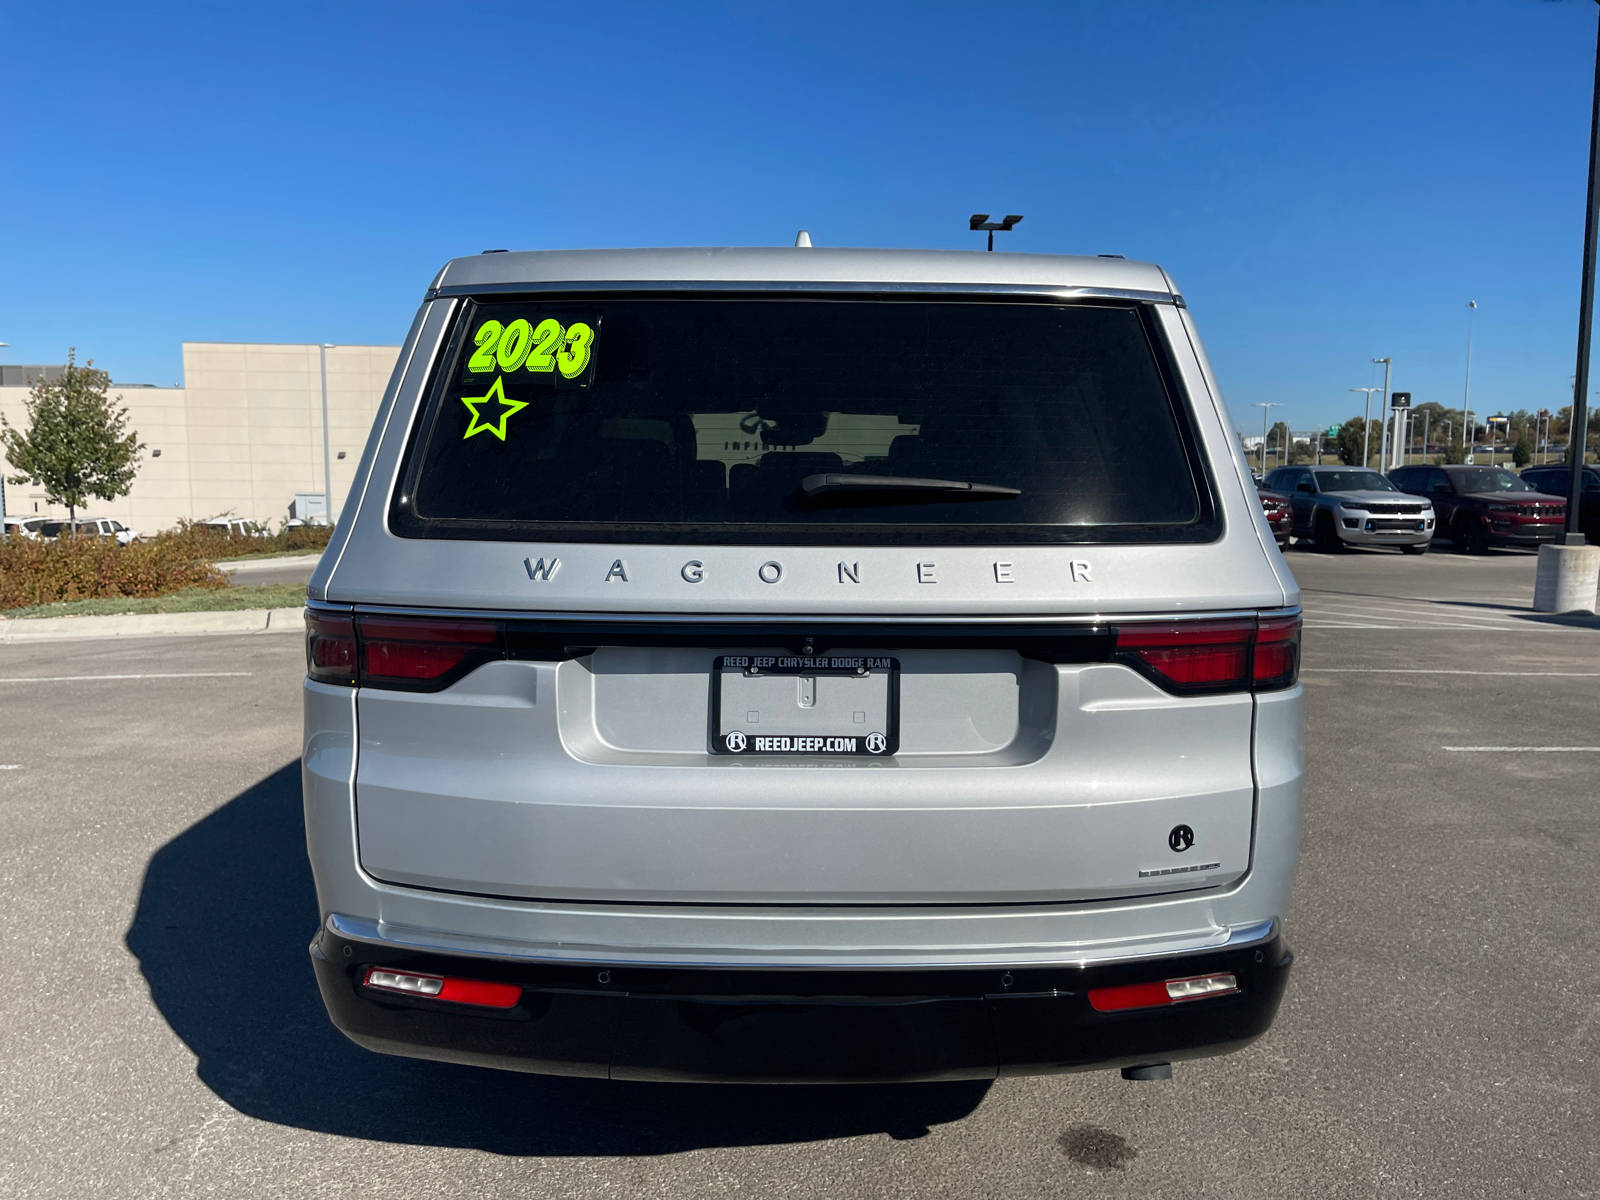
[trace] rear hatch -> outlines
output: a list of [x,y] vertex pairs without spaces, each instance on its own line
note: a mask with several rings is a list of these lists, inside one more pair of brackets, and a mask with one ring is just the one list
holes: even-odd
[[490,895],[580,901],[841,905],[1074,901],[1225,885],[1249,869],[1255,791],[1250,762],[1255,689],[1293,685],[1297,622],[1268,613],[1283,597],[1214,407],[1190,399],[1200,371],[1171,306],[929,298],[499,297],[456,303],[394,468],[381,537],[354,535],[339,568],[349,615],[326,608],[323,657],[360,686],[357,815],[362,866],[392,883]]

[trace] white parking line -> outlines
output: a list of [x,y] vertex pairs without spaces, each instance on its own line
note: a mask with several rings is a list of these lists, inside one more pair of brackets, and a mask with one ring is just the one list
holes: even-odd
[[14,770],[21,769],[22,764],[0,764],[0,770]]
[[54,677],[0,677],[0,684],[15,683],[36,683],[90,681],[110,681],[160,679],[242,677],[252,676],[253,672],[186,672],[177,673],[115,674]]
[[1600,678],[1600,672],[1514,671],[1492,671],[1457,669],[1397,668],[1330,668],[1302,667],[1300,673],[1346,673],[1444,675],[1534,677]]
[[1444,746],[1440,749],[1452,752],[1537,753],[1578,753],[1589,752],[1600,753],[1600,746]]
[[1403,598],[1375,597],[1371,599],[1310,591],[1303,598],[1305,625],[1309,628],[1354,628],[1388,630],[1406,629],[1512,631],[1546,627],[1541,624],[1520,619],[1527,610],[1515,602],[1496,608],[1491,601],[1481,602],[1490,607]]

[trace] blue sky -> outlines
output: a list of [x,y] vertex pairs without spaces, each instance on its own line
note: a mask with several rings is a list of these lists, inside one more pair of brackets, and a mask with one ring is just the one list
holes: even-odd
[[0,293],[0,362],[60,362],[70,344],[126,382],[178,382],[183,340],[397,343],[432,273],[446,258],[491,247],[788,244],[803,226],[823,245],[978,248],[965,219],[973,211],[1027,215],[1001,245],[1020,251],[1123,254],[1164,264],[1189,298],[1239,426],[1259,430],[1258,401],[1277,401],[1298,430],[1358,413],[1374,356],[1394,356],[1394,385],[1424,400],[1461,403],[1468,299],[1478,300],[1473,408],[1563,406],[1571,394],[1596,17],[1594,0],[1415,3],[1104,3],[1040,5],[828,4],[493,5],[3,4],[6,67],[0,78]]

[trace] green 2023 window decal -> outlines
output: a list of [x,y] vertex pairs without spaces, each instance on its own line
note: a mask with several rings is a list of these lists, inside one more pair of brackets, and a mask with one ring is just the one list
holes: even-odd
[[489,374],[498,371],[510,374],[524,369],[536,376],[559,374],[563,380],[578,380],[592,365],[595,330],[589,322],[575,321],[564,327],[556,318],[544,318],[535,325],[519,317],[508,324],[490,318],[478,327],[473,339],[477,348],[468,360],[467,369],[472,374]]

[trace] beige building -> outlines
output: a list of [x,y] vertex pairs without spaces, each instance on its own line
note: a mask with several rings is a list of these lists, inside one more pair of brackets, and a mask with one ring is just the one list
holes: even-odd
[[[111,502],[91,500],[82,515],[113,517],[146,535],[174,525],[180,518],[202,519],[227,514],[276,526],[286,519],[296,495],[324,493],[322,389],[317,345],[183,343],[184,385],[175,387],[113,385],[110,392],[129,412],[130,424],[146,447],[131,494]],[[333,516],[337,518],[400,348],[391,346],[336,346],[326,349]],[[0,367],[0,410],[15,427],[26,428],[27,378],[42,368]],[[8,515],[67,515],[64,507],[48,505],[41,487],[6,483],[5,508]]]

